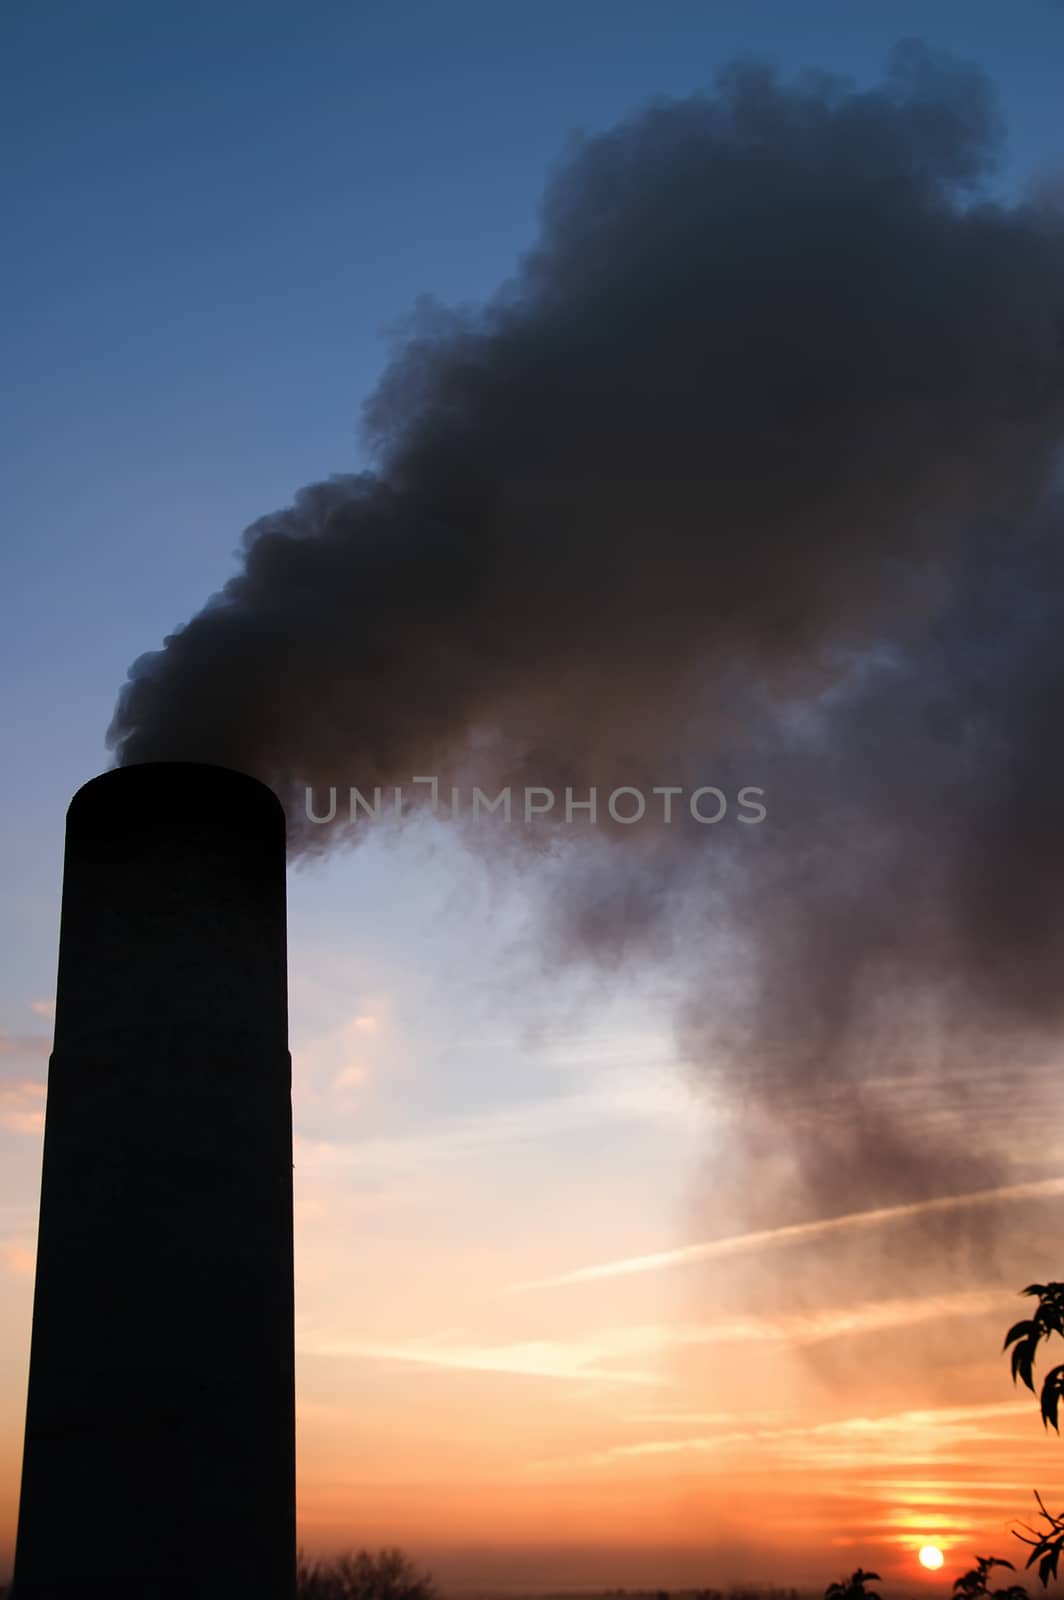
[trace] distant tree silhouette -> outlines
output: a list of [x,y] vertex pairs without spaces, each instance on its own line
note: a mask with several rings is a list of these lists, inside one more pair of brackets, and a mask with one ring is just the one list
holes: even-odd
[[385,1548],[375,1555],[364,1549],[342,1554],[331,1561],[309,1564],[300,1550],[297,1567],[297,1600],[440,1600],[436,1584],[431,1574],[420,1572],[398,1548]]
[[[774,1587],[760,1588],[753,1585],[731,1585],[727,1593],[727,1600],[802,1600],[796,1588],[780,1588]],[[708,1589],[698,1592],[712,1600],[725,1600],[719,1590]]]
[[988,1582],[991,1569],[996,1565],[1015,1570],[1012,1563],[1001,1558],[975,1557],[976,1566],[954,1581],[953,1588],[955,1600],[1028,1600],[1026,1589],[1018,1584],[991,1591]]
[[[1031,1284],[1021,1291],[1024,1296],[1037,1297],[1038,1305],[1033,1317],[1016,1322],[1005,1336],[1003,1351],[1012,1345],[1011,1366],[1013,1382],[1019,1379],[1035,1394],[1033,1370],[1039,1344],[1053,1333],[1064,1338],[1064,1284],[1054,1282],[1047,1284]],[[1034,1491],[1040,1517],[1048,1525],[1042,1531],[1020,1523],[1023,1532],[1013,1531],[1015,1536],[1032,1549],[1025,1565],[1029,1568],[1038,1560],[1040,1581],[1047,1587],[1050,1578],[1055,1579],[1064,1539],[1064,1512],[1055,1515],[1049,1512],[1038,1492]],[[1058,1365],[1047,1373],[1043,1381],[1040,1399],[1041,1413],[1044,1427],[1052,1425],[1059,1434],[1058,1411],[1064,1387],[1064,1365]]]
[[848,1577],[838,1582],[830,1583],[824,1591],[824,1600],[880,1600],[880,1596],[866,1587],[869,1582],[881,1581],[879,1574],[865,1571],[860,1567]]

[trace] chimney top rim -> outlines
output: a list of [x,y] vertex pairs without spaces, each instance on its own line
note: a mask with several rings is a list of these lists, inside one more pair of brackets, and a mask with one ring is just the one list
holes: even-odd
[[268,802],[284,820],[283,805],[273,789],[259,779],[236,769],[213,763],[174,760],[145,762],[113,767],[87,781],[73,795],[66,812],[68,824],[85,811],[91,811],[101,806],[109,810],[119,799],[128,800],[135,791],[168,792],[172,799],[175,787],[190,801],[200,800],[208,805],[212,796],[226,791],[231,795],[241,790],[246,794],[248,804],[260,809]]

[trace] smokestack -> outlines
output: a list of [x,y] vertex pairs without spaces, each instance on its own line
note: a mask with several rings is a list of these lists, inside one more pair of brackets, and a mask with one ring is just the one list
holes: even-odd
[[23,1600],[89,1595],[292,1598],[295,1580],[294,1364],[291,1081],[287,1036],[284,813],[269,788],[235,771],[200,764],[158,763],[109,772],[79,790],[68,811],[54,1052],[50,1062],[25,1444],[15,1566],[15,1593]]

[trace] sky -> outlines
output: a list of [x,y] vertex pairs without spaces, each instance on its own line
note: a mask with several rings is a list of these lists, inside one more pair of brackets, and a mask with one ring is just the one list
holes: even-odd
[[[944,1104],[912,1081],[890,1089],[931,1145],[960,1120],[998,1158],[978,1209],[998,1218],[994,1249],[927,1257],[926,1213],[898,1211],[795,1234],[806,1215],[775,1185],[774,1215],[751,1224],[761,1174],[752,1164],[736,1189],[730,1119],[675,1028],[675,972],[650,958],[633,970],[548,960],[536,937],[558,875],[488,861],[444,823],[422,822],[290,870],[290,977],[294,1086],[300,1540],[311,1553],[397,1542],[456,1588],[503,1590],[760,1580],[820,1586],[861,1563],[897,1593],[948,1587],[974,1553],[1016,1554],[1006,1527],[1054,1485],[1060,1449],[999,1354],[1023,1284],[1052,1277],[1064,1182],[1057,1089],[1049,1072],[1034,1106],[981,1077],[966,1104]],[[573,130],[603,130],[656,97],[691,94],[738,54],[875,81],[894,42],[914,34],[983,67],[996,83],[1011,135],[1000,187],[1009,195],[1064,161],[1057,105],[1064,11],[1057,3],[844,3],[435,5],[117,4],[3,7],[4,356],[2,709],[8,819],[0,845],[0,1574],[9,1565],[16,1515],[65,808],[74,790],[110,762],[103,739],[126,669],[232,575],[241,529],[310,481],[363,466],[357,420],[403,318],[423,293],[460,306],[492,292],[533,239],[544,180]],[[931,1541],[947,1554],[940,1577],[921,1575],[914,1552]]]

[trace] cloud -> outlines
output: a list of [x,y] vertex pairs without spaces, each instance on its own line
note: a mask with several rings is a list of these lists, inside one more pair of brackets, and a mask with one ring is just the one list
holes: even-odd
[[301,1139],[301,1163],[316,1172],[344,1169],[383,1169],[395,1171],[436,1162],[461,1161],[470,1151],[515,1143],[546,1142],[563,1132],[585,1128],[600,1128],[609,1121],[644,1126],[651,1122],[688,1133],[697,1114],[689,1091],[674,1080],[649,1078],[635,1073],[604,1074],[584,1093],[565,1093],[465,1116],[444,1117],[413,1132],[395,1136],[368,1134],[349,1141]]
[[372,1011],[361,1008],[338,1023],[304,1037],[295,1043],[293,1049],[293,1066],[300,1098],[310,1109],[323,1105],[331,1111],[346,1110],[361,1102],[377,1077],[393,1075],[401,1067],[405,1046],[392,1022],[390,1000],[380,996]]
[[46,1082],[31,1075],[48,1059],[51,1041],[42,1034],[0,1034],[0,1128],[20,1134],[40,1135],[43,1131]]
[[0,1063],[17,1058],[37,1060],[46,1059],[50,1053],[51,1043],[47,1035],[35,1034],[8,1034],[0,1033]]
[[635,1349],[722,1344],[748,1345],[762,1343],[801,1346],[903,1329],[955,1317],[969,1318],[1004,1310],[1015,1304],[1015,1295],[1005,1290],[981,1290],[865,1301],[806,1313],[726,1318],[686,1325],[629,1329],[615,1335],[621,1343]]
[[1064,1195],[1064,1178],[1053,1178],[890,1206],[745,1233],[637,1257],[626,1258],[574,1270],[547,1278],[511,1284],[512,1292],[560,1286],[662,1270],[708,1260],[815,1241],[840,1234],[881,1228],[888,1225],[952,1212]]
[[5,1266],[8,1272],[17,1277],[32,1277],[34,1273],[36,1258],[34,1249],[28,1244],[7,1240],[2,1247],[2,1254]]
[[608,1339],[579,1341],[527,1340],[488,1345],[470,1344],[436,1344],[426,1340],[395,1344],[343,1338],[315,1338],[300,1346],[302,1355],[337,1356],[388,1362],[408,1363],[444,1369],[620,1385],[660,1384],[663,1380],[652,1371],[605,1367],[598,1364],[618,1353],[616,1343]]
[[22,1134],[39,1135],[44,1132],[46,1085],[36,1080],[0,1081],[0,1128]]
[[351,1062],[336,1074],[333,1081],[334,1087],[342,1090],[362,1087],[367,1082],[369,1075],[369,1068],[363,1064],[358,1062]]
[[[859,1304],[848,1308],[832,1308],[815,1315],[768,1317],[729,1317],[689,1324],[643,1324],[601,1328],[564,1339],[523,1339],[481,1343],[448,1332],[406,1341],[364,1340],[356,1336],[319,1334],[300,1344],[301,1353],[409,1363],[447,1369],[627,1384],[670,1385],[661,1360],[671,1350],[722,1345],[800,1345],[914,1326],[918,1323],[956,1316],[970,1317],[1002,1308],[1013,1297],[1000,1292],[973,1292]],[[702,1439],[628,1446],[608,1454],[663,1453],[704,1447]],[[710,1420],[735,1422],[735,1413],[715,1413]],[[746,1428],[724,1436],[732,1440],[751,1436]],[[845,1426],[860,1432],[864,1418]],[[783,1429],[778,1436],[791,1436],[795,1430]],[[882,1420],[873,1426],[892,1426]],[[680,1413],[673,1420],[689,1420]]]
[[921,1459],[928,1451],[947,1465],[951,1449],[998,1443],[1006,1437],[996,1423],[1030,1413],[1030,1404],[1024,1400],[897,1411],[876,1417],[858,1415],[820,1423],[777,1426],[757,1423],[712,1434],[638,1440],[571,1457],[537,1462],[536,1469],[548,1473],[595,1466],[606,1467],[631,1460],[693,1456],[727,1459],[734,1446],[770,1446],[775,1467],[780,1470],[800,1460],[806,1468],[891,1464]]

